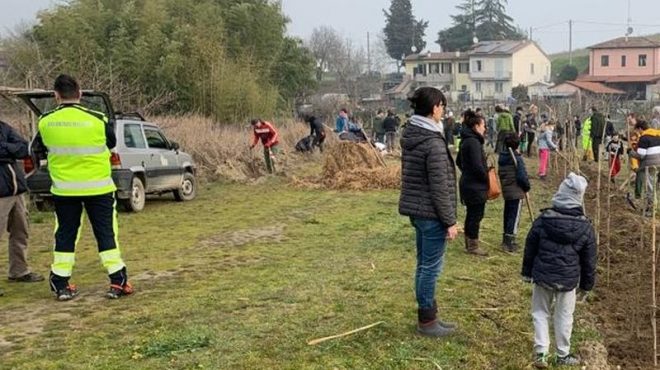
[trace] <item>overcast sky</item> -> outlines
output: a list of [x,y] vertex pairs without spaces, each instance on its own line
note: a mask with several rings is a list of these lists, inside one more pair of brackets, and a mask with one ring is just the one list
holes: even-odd
[[[549,53],[568,50],[568,19],[576,21],[574,27],[574,48],[583,47],[623,35],[627,18],[628,0],[509,0],[508,12],[521,28],[539,27],[533,31],[533,37]],[[284,11],[290,18],[289,33],[306,39],[314,28],[321,25],[331,25],[347,38],[351,38],[358,44],[366,45],[366,35],[368,31],[373,35],[380,33],[384,25],[383,8],[388,8],[391,0],[282,0]],[[427,31],[427,49],[438,50],[439,46],[435,42],[439,30],[450,25],[450,15],[455,13],[455,7],[462,0],[413,0],[413,7],[416,15],[429,21],[429,27]],[[17,24],[35,22],[36,12],[64,0],[0,0],[0,32],[4,33],[15,28]],[[631,16],[636,34],[660,33],[660,0],[631,0]]]

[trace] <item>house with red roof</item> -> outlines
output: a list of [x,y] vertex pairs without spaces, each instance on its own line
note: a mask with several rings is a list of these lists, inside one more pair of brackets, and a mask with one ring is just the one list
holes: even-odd
[[624,92],[629,99],[655,101],[660,100],[660,37],[655,36],[647,37],[622,37],[594,45],[589,47],[590,53],[589,70],[588,74],[578,77],[578,82],[588,82],[606,85],[607,87]]

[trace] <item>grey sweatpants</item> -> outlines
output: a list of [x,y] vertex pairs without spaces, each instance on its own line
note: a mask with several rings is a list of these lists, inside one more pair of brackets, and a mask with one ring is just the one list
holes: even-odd
[[532,315],[535,332],[534,341],[534,349],[535,353],[548,353],[550,345],[549,324],[551,313],[551,307],[554,299],[554,312],[553,317],[554,331],[558,356],[564,357],[570,354],[570,342],[573,324],[573,314],[575,309],[576,299],[576,290],[565,292],[558,292],[544,288],[535,284],[533,289],[532,302]]

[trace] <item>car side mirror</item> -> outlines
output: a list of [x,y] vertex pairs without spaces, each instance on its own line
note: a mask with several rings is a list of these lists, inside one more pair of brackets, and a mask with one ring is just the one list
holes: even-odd
[[180,145],[176,142],[170,142],[170,149],[176,151],[178,151],[180,149]]

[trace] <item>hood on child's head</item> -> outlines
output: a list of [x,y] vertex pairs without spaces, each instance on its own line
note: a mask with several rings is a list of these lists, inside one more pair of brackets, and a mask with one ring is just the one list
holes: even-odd
[[568,209],[582,207],[584,195],[588,185],[587,179],[572,172],[562,182],[558,190],[553,197],[552,202],[553,207],[563,209]]

